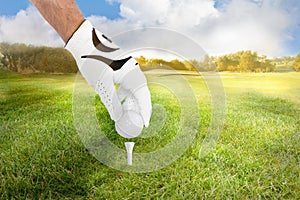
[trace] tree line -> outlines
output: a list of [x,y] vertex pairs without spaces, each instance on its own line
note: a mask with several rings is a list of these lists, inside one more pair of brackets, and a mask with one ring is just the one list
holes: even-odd
[[275,68],[276,67],[274,63],[264,55],[260,55],[259,56],[257,52],[247,51],[239,51],[239,52],[218,57],[216,60],[216,62],[219,71],[225,71],[246,72],[273,72]]
[[[168,69],[196,71],[216,71],[247,72],[272,72],[279,67],[293,69],[296,71],[300,71],[300,54],[294,57],[287,57],[268,59],[267,56],[260,55],[256,52],[250,51],[241,51],[234,53],[216,57],[210,57],[206,55],[199,59],[187,60],[174,60],[168,61],[161,59],[150,59],[143,56],[136,58],[138,62],[143,70],[160,69]],[[75,61],[70,53],[66,50],[62,48],[44,47],[38,47],[30,45],[18,44],[0,43],[0,69],[24,73],[36,73],[34,72],[43,73],[76,73],[78,70]]]
[[210,57],[207,55],[203,56],[203,58],[184,61],[176,60],[166,61],[162,59],[147,59],[143,56],[137,58],[138,62],[143,68],[147,70],[159,68],[172,68],[178,70],[203,71],[201,72],[210,71],[217,71],[221,72],[225,71],[236,72],[274,72],[275,70],[282,69],[286,71],[291,70],[300,71],[300,55],[293,57],[288,57],[274,58],[270,59],[263,55],[258,55],[258,53],[249,50],[247,51],[241,51],[231,54],[227,54],[222,56],[214,57],[215,56]]
[[215,65],[209,57],[208,55],[205,55],[204,58],[197,60],[198,59],[188,60],[180,60],[176,59],[168,61],[161,59],[151,58],[153,59],[148,59],[143,56],[136,58],[138,62],[143,70],[160,69],[173,69],[178,70],[199,71],[216,71],[216,67]]
[[75,62],[71,54],[67,51],[62,48],[44,47],[45,46],[39,47],[22,44],[18,44],[0,43],[0,67],[5,70],[13,71],[17,72],[26,73],[36,72],[43,73],[74,73],[78,70]]

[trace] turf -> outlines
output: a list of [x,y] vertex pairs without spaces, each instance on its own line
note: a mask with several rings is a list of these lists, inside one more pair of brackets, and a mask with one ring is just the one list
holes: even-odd
[[[203,79],[192,75],[185,76],[193,88],[198,101],[200,113],[199,129],[191,146],[178,160],[158,171],[136,174],[119,171],[105,166],[91,155],[83,145],[73,124],[72,99],[75,75],[24,75],[0,72],[0,91],[0,199],[299,199],[300,193],[300,73],[243,74],[227,73],[221,74],[226,94],[226,120],[215,149],[200,159],[199,153],[203,140],[207,133],[211,117],[210,95]],[[178,127],[178,103],[172,94],[159,87],[151,86],[152,102],[163,104],[167,111],[166,123],[160,134],[152,138],[136,139],[137,145],[135,151],[142,152],[151,151],[156,148],[161,148],[175,137],[173,133]],[[124,141],[115,135],[113,124],[99,99],[96,97],[97,118],[110,140],[120,147]],[[173,81],[175,76],[162,76],[162,79]]]

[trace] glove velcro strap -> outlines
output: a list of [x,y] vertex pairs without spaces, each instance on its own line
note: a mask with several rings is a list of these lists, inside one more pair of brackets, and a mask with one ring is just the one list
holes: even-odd
[[121,82],[121,84],[123,88],[128,90],[132,92],[133,93],[138,89],[143,86],[147,84],[147,81],[144,75],[138,67],[136,67],[136,68],[127,73],[123,78]]

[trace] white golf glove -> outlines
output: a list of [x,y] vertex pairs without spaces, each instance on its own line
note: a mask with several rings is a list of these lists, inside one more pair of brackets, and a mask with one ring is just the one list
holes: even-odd
[[[103,34],[94,28],[88,20],[85,20],[66,44],[65,48],[70,51],[75,59],[81,73],[91,87],[92,86],[99,95],[109,113],[112,120],[117,121],[122,117],[124,110],[131,108],[127,105],[122,107],[121,102],[125,99],[130,100],[131,104],[135,104],[134,106],[142,118],[144,125],[148,127],[152,110],[150,94],[147,84],[147,81],[136,60],[131,57],[120,59],[114,59],[118,53],[119,47],[113,44],[112,41]],[[120,84],[120,94],[118,97],[114,84]]]

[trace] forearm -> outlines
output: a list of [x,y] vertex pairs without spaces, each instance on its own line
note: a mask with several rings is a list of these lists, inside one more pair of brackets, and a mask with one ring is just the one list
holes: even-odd
[[66,43],[72,35],[84,20],[84,17],[80,11],[74,0],[30,0],[48,22],[57,32],[63,40]]

